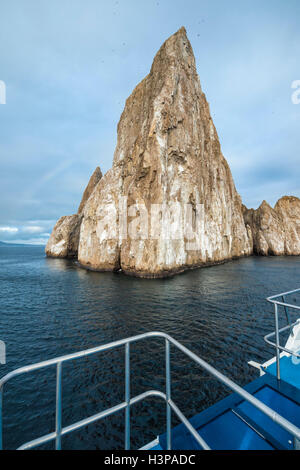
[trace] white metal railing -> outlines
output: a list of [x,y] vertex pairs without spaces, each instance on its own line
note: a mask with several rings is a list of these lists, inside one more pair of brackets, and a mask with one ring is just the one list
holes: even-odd
[[[54,432],[37,438],[22,445],[19,449],[30,449],[51,441],[56,440],[56,450],[61,450],[61,438],[66,435],[85,426],[119,411],[125,409],[125,449],[130,450],[130,409],[132,405],[148,397],[153,396],[162,398],[166,404],[166,420],[167,450],[171,450],[171,412],[173,411],[193,436],[199,445],[205,450],[211,449],[173,401],[171,395],[170,344],[174,346],[185,354],[197,364],[234,392],[253,405],[294,437],[294,449],[299,445],[300,437],[300,429],[290,422],[221,373],[180,343],[167,334],[160,332],[149,332],[103,345],[83,351],[63,356],[14,370],[0,380],[0,446],[2,450],[2,433],[3,389],[5,384],[11,379],[22,374],[54,365],[57,367],[56,380],[56,428]],[[65,362],[112,349],[121,346],[125,346],[125,398],[124,402],[63,428],[62,423],[62,366]],[[157,337],[164,338],[165,342],[166,386],[166,393],[156,390],[150,390],[132,398],[130,396],[130,344],[151,337]]]
[[[299,320],[291,324],[289,313],[289,309],[300,310],[300,306],[290,304],[285,301],[285,297],[292,294],[300,293],[300,288],[275,295],[267,298],[267,301],[274,305],[275,323],[275,331],[268,334],[264,337],[265,342],[271,346],[275,347],[276,351],[276,365],[277,379],[280,380],[280,351],[284,351],[293,356],[300,358],[300,354],[296,352],[284,347],[280,345],[280,333],[285,331],[290,330],[290,334],[293,334],[293,327],[298,324],[299,324]],[[279,323],[278,312],[280,306],[283,307],[288,325],[280,329],[279,328]],[[275,343],[271,342],[269,338],[274,337],[275,335]],[[279,299],[280,297],[281,301]]]

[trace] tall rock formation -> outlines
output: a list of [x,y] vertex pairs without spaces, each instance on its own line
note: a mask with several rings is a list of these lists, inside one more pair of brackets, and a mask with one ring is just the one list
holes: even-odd
[[98,167],[94,173],[85,191],[77,214],[61,218],[55,226],[47,245],[46,252],[48,256],[77,258],[81,265],[90,269],[105,271],[123,270],[125,273],[143,277],[159,277],[171,275],[195,267],[218,263],[231,259],[255,253],[265,255],[300,254],[300,200],[293,197],[285,197],[279,200],[273,209],[264,201],[257,210],[244,208],[236,191],[229,167],[222,154],[217,133],[210,114],[209,107],[199,81],[192,49],[183,27],[164,43],[154,59],[150,73],[135,89],[127,101],[118,126],[118,138],[112,168],[103,177]]
[[127,273],[145,277],[159,277],[182,271],[189,268],[216,263],[233,258],[251,254],[252,248],[243,219],[241,200],[236,191],[229,167],[221,152],[218,136],[210,115],[209,106],[200,85],[192,49],[183,27],[162,45],[154,60],[150,73],[135,89],[127,101],[118,126],[118,138],[112,169],[102,178],[85,205],[80,233],[78,260],[84,266],[98,270],[122,270]]
[[47,243],[46,249],[46,253],[48,257],[69,258],[77,258],[78,254],[78,250],[80,230],[82,219],[82,215],[85,205],[102,176],[101,169],[97,167],[90,179],[89,183],[84,192],[77,214],[61,217],[56,224]]
[[244,214],[245,224],[250,225],[253,241],[253,245],[254,253],[265,256],[270,255],[300,255],[300,199],[292,196],[284,196],[275,205],[274,210],[265,200],[257,210],[244,208]]

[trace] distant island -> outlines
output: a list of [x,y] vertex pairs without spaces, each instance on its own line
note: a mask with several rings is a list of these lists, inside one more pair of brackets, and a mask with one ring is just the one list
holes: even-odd
[[20,247],[24,247],[41,246],[45,246],[43,245],[35,245],[31,244],[19,243],[6,242],[0,241],[0,246],[8,247],[11,246]]

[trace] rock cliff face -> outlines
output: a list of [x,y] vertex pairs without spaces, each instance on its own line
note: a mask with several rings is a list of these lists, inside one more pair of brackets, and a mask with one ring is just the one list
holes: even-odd
[[82,218],[77,214],[73,214],[75,215],[61,217],[56,224],[48,241],[46,248],[46,252],[47,256],[51,257],[66,258],[77,258],[78,253],[78,249],[80,228]]
[[257,210],[249,209],[243,207],[244,213],[245,224],[250,226],[253,240],[253,247],[254,253],[261,255],[300,255],[300,199],[292,196],[285,196],[278,201],[273,209],[265,200]]
[[98,183],[102,177],[101,169],[97,167],[93,174],[83,195],[77,214],[61,217],[56,224],[48,241],[45,252],[50,257],[67,258],[77,258],[81,223],[82,221],[82,213],[86,203]]
[[253,254],[253,249],[260,254],[300,254],[299,229],[300,208],[298,198],[282,198],[273,210],[265,201],[256,212],[243,207],[234,185],[229,167],[222,154],[218,137],[196,70],[195,59],[185,29],[181,29],[164,43],[154,59],[150,73],[135,89],[127,101],[118,126],[118,138],[112,168],[102,177],[100,169],[96,170],[85,192],[77,214],[60,219],[54,229],[46,249],[47,256],[77,257],[81,265],[90,269],[105,271],[123,270],[125,273],[143,277],[163,277],[195,267],[219,263],[230,259]]
[[[209,106],[200,85],[192,49],[184,27],[165,42],[155,57],[150,73],[135,89],[128,99],[118,126],[118,140],[112,169],[104,176],[86,205],[80,234],[78,258],[81,265],[100,270],[122,270],[127,273],[147,277],[163,276],[190,268],[250,254],[252,249],[243,220],[240,198],[236,191],[228,165],[221,152],[218,136],[210,115]],[[125,211],[129,212],[125,227],[119,228]],[[187,234],[188,214],[189,209],[191,213],[190,229],[195,235]],[[157,218],[151,216],[157,210]]]

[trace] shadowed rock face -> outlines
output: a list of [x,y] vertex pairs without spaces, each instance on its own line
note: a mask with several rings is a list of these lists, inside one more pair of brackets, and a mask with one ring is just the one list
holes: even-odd
[[[97,270],[116,270],[121,268],[125,273],[148,277],[163,276],[201,265],[216,263],[229,259],[250,254],[252,249],[243,220],[240,198],[236,191],[228,165],[221,152],[218,136],[210,115],[209,106],[200,85],[192,49],[183,27],[165,42],[155,57],[150,73],[135,89],[127,101],[118,126],[118,138],[112,169],[103,177],[87,203],[81,228],[78,257],[81,264]],[[153,222],[149,215],[153,204],[190,204],[195,212],[197,207],[200,211],[200,218],[193,241],[197,243],[197,248],[192,250],[186,236],[177,237],[177,232],[183,232],[185,223],[177,214],[170,214],[166,222]],[[137,209],[129,209],[128,220],[128,237],[124,236],[117,228],[114,237],[106,230],[122,217],[120,213],[120,197],[126,198],[125,209],[135,204]],[[154,240],[147,237],[130,237],[131,224],[148,226],[149,233],[157,231]],[[109,204],[116,209],[103,214]],[[100,220],[105,214],[106,226]],[[141,206],[147,209],[147,216]]]
[[300,199],[292,196],[284,196],[275,204],[274,210],[265,200],[257,210],[244,208],[244,215],[245,223],[250,226],[253,240],[253,249],[256,254],[263,255],[300,255]]
[[82,197],[82,199],[78,209],[78,214],[82,214],[83,211],[86,203],[91,195],[95,187],[98,183],[102,177],[102,173],[100,167],[97,167],[91,177],[87,187],[86,188]]

